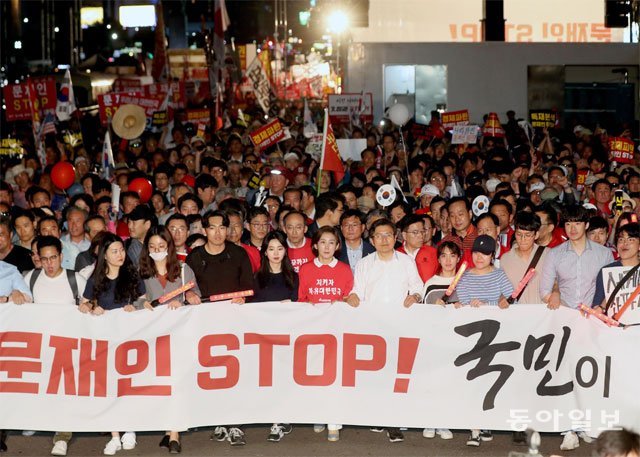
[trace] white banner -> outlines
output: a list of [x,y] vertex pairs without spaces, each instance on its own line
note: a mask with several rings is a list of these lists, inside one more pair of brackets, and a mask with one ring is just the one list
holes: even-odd
[[[640,287],[640,268],[628,279],[624,283],[617,293],[607,314],[612,317],[623,307],[625,303],[631,296],[637,287]],[[607,301],[615,289],[617,285],[633,267],[614,267],[604,268],[602,272],[605,297]],[[640,306],[639,308],[640,297],[636,297],[622,315],[619,320],[622,324],[632,324],[640,322]]]
[[640,429],[640,396],[636,393],[640,370],[637,359],[640,329],[608,328],[596,319],[586,319],[567,307],[553,312],[542,305],[517,305],[505,310],[494,307],[453,309],[427,305],[390,309],[364,304],[354,309],[343,303],[322,306],[294,303],[262,303],[239,305],[220,303],[184,307],[173,311],[163,307],[130,313],[115,309],[102,316],[83,315],[73,308],[48,305],[0,305],[0,429],[91,431],[128,430],[178,430],[205,425],[239,423],[332,423],[387,426],[503,429],[532,427],[542,432],[582,428],[597,436],[599,430],[622,425]]
[[266,115],[269,111],[271,87],[266,71],[263,66],[262,62],[258,56],[256,56],[253,61],[246,70],[246,76],[252,84],[253,90],[257,100]]

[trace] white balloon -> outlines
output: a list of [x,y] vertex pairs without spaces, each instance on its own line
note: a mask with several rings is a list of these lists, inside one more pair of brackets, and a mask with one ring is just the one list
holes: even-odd
[[388,112],[390,118],[393,123],[397,125],[402,126],[409,120],[410,116],[409,110],[403,103],[398,103],[392,106],[391,106]]

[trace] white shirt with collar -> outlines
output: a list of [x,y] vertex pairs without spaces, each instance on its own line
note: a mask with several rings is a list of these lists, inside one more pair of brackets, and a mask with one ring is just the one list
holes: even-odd
[[415,294],[421,295],[424,284],[420,277],[414,260],[406,254],[395,251],[392,260],[384,261],[380,259],[377,252],[372,253],[359,261],[355,269],[353,293],[357,294],[360,300],[367,303],[367,305],[386,306],[390,305],[402,307],[404,300],[408,295]]

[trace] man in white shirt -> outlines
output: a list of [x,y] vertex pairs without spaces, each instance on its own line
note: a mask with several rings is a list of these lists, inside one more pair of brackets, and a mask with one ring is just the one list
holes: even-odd
[[[87,282],[83,277],[71,270],[62,269],[63,254],[61,241],[53,236],[43,236],[38,239],[38,254],[42,263],[42,270],[32,270],[25,277],[25,281],[30,287],[35,302],[57,305],[68,306],[76,305],[79,297],[84,291]],[[52,455],[66,455],[68,444],[72,436],[72,432],[56,432],[53,438],[54,445],[51,452]]]
[[85,229],[85,223],[89,215],[81,208],[73,206],[68,209],[66,213],[66,218],[68,230],[61,238],[62,241],[70,243],[77,247],[79,252],[83,252],[90,248],[90,240],[87,235]]
[[[394,249],[396,238],[396,226],[390,220],[382,218],[374,222],[370,229],[372,243],[376,251],[360,260],[356,266],[354,278],[354,287],[346,301],[351,306],[358,307],[363,300],[367,306],[398,307],[401,303],[405,308],[420,301],[424,284],[419,275],[415,261],[409,256]],[[399,442],[404,440],[403,433],[397,428],[387,428],[387,436],[391,442]],[[380,427],[373,431],[384,431]]]

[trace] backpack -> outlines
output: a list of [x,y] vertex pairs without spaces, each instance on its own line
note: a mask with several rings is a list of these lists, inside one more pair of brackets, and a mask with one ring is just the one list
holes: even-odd
[[[75,275],[75,271],[71,270],[65,269],[66,275],[73,294],[75,300],[76,306],[79,304],[79,297],[77,281]],[[30,283],[29,286],[31,291],[32,297],[35,284],[42,271],[41,269],[34,269],[30,279]]]

